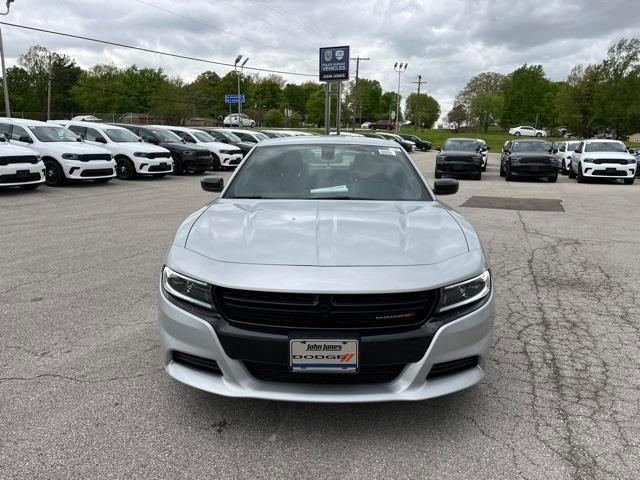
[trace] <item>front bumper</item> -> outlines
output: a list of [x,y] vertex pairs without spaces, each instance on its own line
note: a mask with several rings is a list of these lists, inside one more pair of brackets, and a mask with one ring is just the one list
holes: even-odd
[[[243,360],[236,360],[229,355],[212,323],[168,300],[161,289],[159,296],[159,320],[165,369],[174,379],[198,389],[225,396],[289,401],[346,403],[406,400],[421,400],[449,394],[472,386],[483,379],[492,337],[494,313],[493,295],[479,308],[444,325],[421,340],[424,353],[414,361],[406,364],[397,377],[384,383],[329,385],[272,382],[259,380],[250,373]],[[429,373],[434,365],[470,357],[477,357],[477,365],[459,372],[427,379]],[[221,375],[201,370],[173,360],[173,352],[180,352],[217,362]],[[276,355],[288,355],[287,351],[277,352],[284,347],[277,338],[272,345]],[[249,332],[261,336],[261,340],[270,339],[268,334]],[[270,349],[263,345],[263,355],[271,355]],[[368,360],[363,357],[360,363],[365,364]],[[376,363],[372,357],[367,363]],[[405,354],[400,350],[397,355]]]
[[115,160],[108,160],[89,161],[63,160],[62,165],[66,178],[73,180],[90,180],[104,178],[112,178],[116,176],[115,170],[116,166]]
[[583,176],[591,178],[610,178],[617,179],[633,178],[636,174],[637,164],[629,164],[625,165],[604,163],[600,164],[588,163],[582,163]]
[[136,173],[145,175],[150,174],[171,173],[173,170],[173,161],[171,157],[162,157],[153,159],[141,157],[133,157]]
[[454,175],[457,174],[461,175],[472,174],[477,174],[481,173],[483,164],[481,160],[476,161],[436,161],[436,172],[442,174]]
[[184,167],[193,170],[207,170],[211,168],[213,164],[213,160],[210,153],[206,155],[193,156],[183,157],[181,159]]
[[28,163],[12,164],[5,166],[0,166],[0,187],[7,187],[34,184],[43,183],[45,180],[45,167],[43,162],[39,162],[35,164]]
[[511,163],[510,173],[514,176],[531,177],[544,177],[556,175],[559,169],[557,165],[553,164],[539,163],[541,164],[535,164],[527,163],[529,164]]
[[227,167],[234,167],[238,165],[242,160],[242,154],[243,153],[239,152],[235,154],[225,154],[221,153],[218,155],[220,160],[221,165]]

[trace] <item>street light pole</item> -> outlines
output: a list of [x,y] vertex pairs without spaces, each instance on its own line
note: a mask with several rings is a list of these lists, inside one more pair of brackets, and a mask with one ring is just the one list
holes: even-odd
[[[5,106],[5,113],[6,117],[11,118],[11,111],[9,98],[8,83],[6,74],[5,61],[4,51],[2,39],[2,33],[0,28],[0,59],[3,85]],[[0,15],[8,15],[10,8],[10,4],[14,2],[14,0],[6,0],[6,12],[0,12]]]
[[238,126],[241,126],[240,114],[242,113],[241,90],[240,80],[243,69],[249,59],[249,57],[246,58],[242,64],[238,65],[242,59],[242,55],[238,55],[234,63],[234,67],[237,73],[237,85],[238,117]]
[[408,63],[400,63],[396,62],[394,65],[394,71],[398,71],[398,82],[396,102],[396,115],[395,122],[396,124],[395,129],[395,133],[398,134],[399,132],[399,116],[400,94],[400,85],[401,73],[407,70]]

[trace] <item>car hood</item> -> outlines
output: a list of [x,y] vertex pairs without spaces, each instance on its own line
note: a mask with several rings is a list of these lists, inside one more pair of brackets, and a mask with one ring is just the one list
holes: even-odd
[[632,154],[624,152],[583,152],[583,158],[587,158],[600,159],[598,158],[607,159],[621,159],[630,160],[636,158]]
[[200,215],[193,225],[186,239],[185,248],[217,261],[250,264],[313,266],[392,266],[433,264],[469,252],[466,236],[448,208],[438,202],[403,202],[399,203],[333,200],[223,200],[216,201]]
[[114,142],[109,144],[107,146],[122,152],[134,153],[136,152],[151,153],[166,153],[169,151],[167,149],[160,146],[148,143],[138,142]]
[[36,151],[28,148],[10,144],[9,142],[0,143],[0,156],[28,156],[39,155]]

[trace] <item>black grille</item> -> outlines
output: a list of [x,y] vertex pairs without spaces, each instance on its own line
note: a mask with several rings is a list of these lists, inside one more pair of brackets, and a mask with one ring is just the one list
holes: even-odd
[[147,154],[147,158],[153,159],[158,158],[170,158],[170,153],[168,152],[151,152]]
[[0,157],[0,165],[4,166],[12,164],[24,163],[37,164],[39,160],[37,156],[7,156],[5,157]]
[[478,359],[477,355],[472,357],[468,357],[452,361],[434,364],[429,373],[426,379],[430,379],[453,374],[461,372],[476,367],[478,363]]
[[238,165],[241,161],[241,159],[232,159],[229,163],[229,165]]
[[86,154],[80,155],[80,160],[88,162],[89,161],[107,161],[111,160],[111,155],[106,153],[104,154]]
[[446,155],[445,159],[446,161],[457,162],[473,162],[473,157],[469,156],[455,155]]
[[530,158],[521,158],[518,163],[525,164],[542,164],[546,165],[551,164],[551,159],[549,158],[532,157]]
[[622,170],[594,170],[591,175],[606,176],[626,176],[626,171]]
[[625,159],[596,159],[592,161],[592,163],[597,164],[612,164],[627,165],[628,161]]
[[29,173],[28,175],[24,175],[18,176],[20,175],[12,174],[0,175],[0,183],[4,183],[8,184],[13,183],[34,182],[42,179],[39,173]]
[[405,365],[373,366],[361,367],[357,373],[303,373],[291,372],[288,366],[250,362],[244,362],[247,369],[252,376],[261,381],[303,384],[325,384],[329,385],[334,384],[344,385],[363,384],[376,384],[389,382],[397,378],[404,369]]
[[114,171],[114,170],[110,168],[108,169],[86,169],[81,172],[80,176],[83,177],[97,177],[113,175]]
[[196,369],[220,375],[223,375],[216,361],[209,359],[177,351],[172,351],[172,358],[174,362]]
[[241,325],[293,329],[388,329],[414,327],[424,322],[432,312],[437,299],[437,290],[386,294],[311,294],[264,292],[232,289],[215,287],[214,292],[217,307],[230,323]]
[[150,172],[161,172],[170,171],[171,169],[171,165],[165,163],[161,163],[163,164],[150,166],[148,170]]

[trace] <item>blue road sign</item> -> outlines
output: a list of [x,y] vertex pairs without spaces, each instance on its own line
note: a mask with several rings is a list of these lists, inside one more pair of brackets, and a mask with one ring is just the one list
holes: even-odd
[[350,46],[341,46],[339,47],[328,47],[320,48],[319,69],[319,81],[335,81],[348,80],[349,78]]
[[[230,104],[238,103],[238,95],[236,94],[229,94],[225,95],[225,103],[232,103]],[[245,95],[241,93],[240,97],[240,101],[241,103],[245,103]]]

